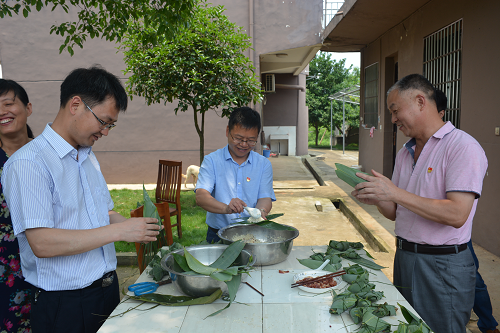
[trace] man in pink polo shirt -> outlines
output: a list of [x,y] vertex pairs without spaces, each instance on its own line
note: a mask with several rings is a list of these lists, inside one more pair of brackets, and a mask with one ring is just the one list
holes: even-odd
[[437,110],[433,85],[423,75],[413,74],[400,79],[387,93],[387,104],[393,121],[406,136],[411,138],[397,154],[392,181],[372,169],[373,177],[358,173],[358,175],[368,181],[357,185],[352,193],[360,202],[376,205],[380,212],[389,219],[396,221],[395,227],[397,249],[394,264],[394,284],[435,333],[464,333],[474,301],[475,277],[475,265],[467,244],[471,237],[472,223],[487,167],[487,159],[483,150],[477,141],[466,133],[456,128],[449,122],[444,123]]

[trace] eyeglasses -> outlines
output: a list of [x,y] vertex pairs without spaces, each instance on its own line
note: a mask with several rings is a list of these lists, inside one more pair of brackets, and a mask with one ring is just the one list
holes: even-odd
[[111,130],[115,127],[116,127],[116,124],[109,124],[105,122],[96,116],[96,115],[93,111],[86,103],[82,98],[82,101],[85,105],[90,111],[98,121],[101,124],[100,129],[102,130],[106,129]]
[[256,145],[257,141],[255,140],[245,140],[234,138],[232,134],[230,133],[229,133],[234,143],[237,144],[246,143],[247,145],[252,147]]

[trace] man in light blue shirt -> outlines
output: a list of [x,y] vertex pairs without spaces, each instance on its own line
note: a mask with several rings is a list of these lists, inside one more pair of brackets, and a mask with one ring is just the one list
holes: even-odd
[[113,204],[98,162],[90,147],[115,126],[120,111],[125,111],[127,107],[127,95],[118,78],[99,67],[93,67],[88,69],[80,68],[71,72],[61,85],[60,109],[54,122],[47,125],[43,133],[12,155],[3,168],[2,185],[12,218],[15,235],[18,237],[23,275],[32,286],[31,323],[34,332],[96,332],[119,302],[118,282],[115,271],[116,266],[115,241],[144,242],[155,241],[160,228],[156,219],[148,218],[127,219],[112,210]]
[[201,166],[195,191],[197,204],[207,211],[206,222],[208,226],[207,241],[211,243],[220,240],[217,234],[218,230],[234,222],[236,218],[250,216],[243,210],[245,206],[261,209],[263,218],[265,218],[272,208],[272,201],[276,200],[273,189],[273,173],[270,161],[253,150],[257,142],[261,127],[261,122],[259,113],[248,107],[242,107],[236,109],[231,113],[225,135],[228,139],[228,145],[206,156]]

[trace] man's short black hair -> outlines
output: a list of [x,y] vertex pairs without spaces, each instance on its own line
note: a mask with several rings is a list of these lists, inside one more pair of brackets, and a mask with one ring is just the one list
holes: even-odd
[[228,124],[230,132],[234,127],[234,126],[239,125],[245,129],[250,129],[257,128],[259,134],[261,129],[261,121],[260,114],[256,111],[249,107],[240,107],[233,110],[230,115]]
[[423,75],[417,74],[411,74],[404,77],[398,81],[388,90],[387,95],[394,90],[397,90],[402,93],[411,90],[419,90],[425,93],[428,99],[436,102],[435,95],[435,90],[432,84]]
[[61,108],[65,106],[72,97],[79,96],[91,107],[99,104],[103,102],[109,97],[114,97],[118,111],[126,111],[128,102],[127,95],[123,86],[117,77],[104,69],[98,65],[94,65],[89,68],[78,68],[72,71],[66,78],[61,85],[60,104]]
[[435,100],[438,112],[443,111],[445,111],[447,108],[447,97],[444,92],[439,89],[436,88],[435,91]]

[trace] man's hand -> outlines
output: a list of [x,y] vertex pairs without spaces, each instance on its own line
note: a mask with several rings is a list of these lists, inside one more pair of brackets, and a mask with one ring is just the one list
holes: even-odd
[[28,229],[24,232],[35,256],[42,258],[61,256],[68,256],[87,252],[116,241],[139,242],[147,242],[154,241],[162,227],[157,224],[157,219],[153,218],[130,218],[120,222],[97,228],[80,230],[47,228],[38,228]]
[[226,213],[227,214],[238,213],[242,213],[245,207],[247,206],[245,202],[238,198],[233,198],[227,206]]
[[376,205],[381,201],[394,201],[394,199],[397,195],[398,188],[393,184],[391,180],[379,173],[371,169],[373,176],[371,176],[361,173],[356,173],[357,176],[367,181],[356,185],[355,189],[351,194],[362,203]]
[[396,203],[390,198],[395,198],[396,193],[399,189],[393,184],[391,180],[379,173],[373,170],[370,170],[374,176],[370,176],[363,173],[356,173],[357,176],[367,181],[356,185],[355,190],[351,193],[356,199],[362,203],[372,205],[376,205],[379,211],[388,219],[395,220],[396,214]]
[[130,218],[120,223],[120,232],[122,236],[123,241],[130,242],[139,242],[145,243],[155,241],[159,231],[163,229],[163,226],[158,225],[158,220],[155,218],[147,218],[143,217],[141,218]]

